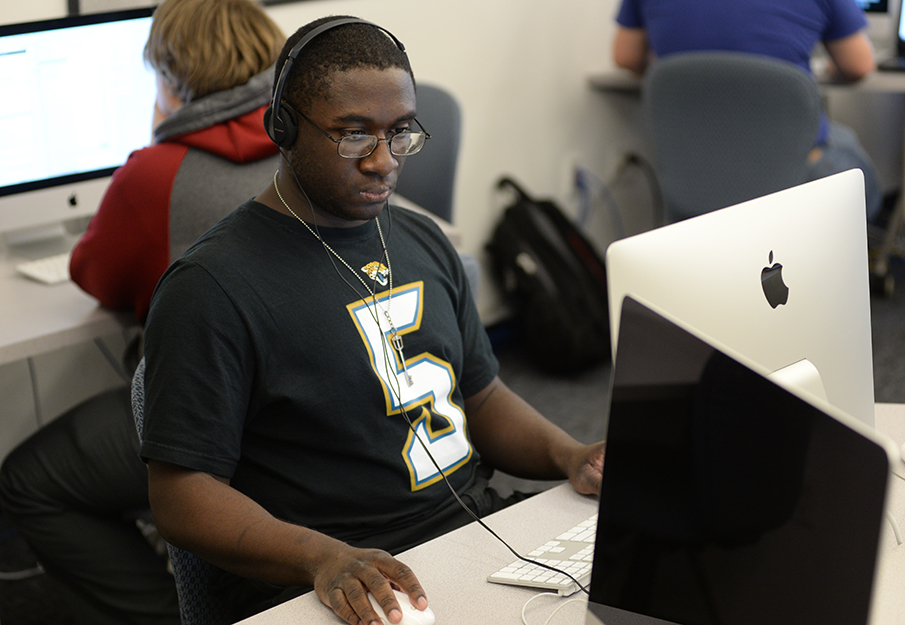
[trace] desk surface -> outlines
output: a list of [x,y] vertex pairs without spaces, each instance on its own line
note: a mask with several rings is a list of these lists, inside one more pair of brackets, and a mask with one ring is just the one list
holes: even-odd
[[640,77],[626,70],[617,69],[606,71],[601,71],[593,73],[588,76],[588,82],[593,88],[603,92],[616,93],[622,92],[631,94],[640,92],[642,81]]
[[899,71],[891,71],[880,70],[873,72],[862,80],[852,83],[841,82],[829,80],[818,76],[818,81],[822,88],[827,89],[838,88],[868,92],[888,93],[905,92],[905,72]]
[[82,291],[72,282],[49,285],[40,284],[17,273],[14,265],[24,259],[2,250],[0,257],[0,365],[12,362],[114,333],[135,323],[132,313],[116,313],[99,306],[96,300]]
[[[486,576],[515,559],[504,546],[479,525],[473,523],[399,555],[399,559],[412,567],[425,589],[439,625],[454,623],[492,623],[502,625],[519,623],[522,606],[538,591],[518,587],[497,585],[485,581]],[[574,526],[576,520],[586,519],[597,511],[597,499],[579,495],[566,483],[483,519],[486,523],[520,553],[530,551],[543,541]],[[243,621],[243,625],[303,623],[307,625],[336,625],[343,622],[321,603],[314,593],[309,593]],[[580,605],[569,606],[576,619],[556,621],[560,623],[583,623],[584,607]],[[530,607],[549,608],[557,598],[533,601]]]
[[[538,592],[530,589],[492,584],[485,581],[485,576],[514,559],[508,550],[479,525],[473,523],[404,553],[398,558],[413,568],[425,588],[439,625],[454,623],[492,623],[496,625],[520,624],[522,608]],[[486,518],[485,522],[520,552],[531,550],[542,542],[595,513],[598,500],[577,495],[567,483]],[[884,524],[880,547],[881,557],[876,588],[873,624],[882,625],[905,622],[905,593],[900,592],[905,579],[905,545],[897,546],[890,524]],[[243,625],[282,625],[293,623],[336,625],[343,622],[323,605],[313,592],[242,621]],[[878,404],[875,426],[900,446],[905,441],[905,405]],[[528,623],[543,623],[564,600],[545,596],[534,601],[526,608]],[[888,510],[905,530],[905,482],[894,477]],[[584,598],[580,602],[565,606],[552,621],[558,625],[583,624],[585,616]]]
[[[837,82],[818,75],[817,79],[821,87],[825,89],[837,89],[856,90],[864,92],[889,93],[905,92],[905,72],[899,71],[878,71],[872,73],[860,81],[852,83]],[[641,91],[642,79],[628,70],[617,69],[591,73],[588,77],[588,81],[591,87],[602,92],[636,94]]]

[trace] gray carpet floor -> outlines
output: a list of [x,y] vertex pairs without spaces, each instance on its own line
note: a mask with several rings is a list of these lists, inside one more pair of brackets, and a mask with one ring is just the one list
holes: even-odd
[[905,264],[898,262],[892,267],[897,280],[897,287],[891,297],[871,296],[873,356],[875,397],[877,402],[905,403]]

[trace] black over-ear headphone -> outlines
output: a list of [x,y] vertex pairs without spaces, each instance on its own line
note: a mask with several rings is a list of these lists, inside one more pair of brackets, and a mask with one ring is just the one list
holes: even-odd
[[273,98],[264,115],[264,124],[266,132],[275,144],[281,148],[287,149],[292,147],[296,139],[298,130],[298,120],[296,114],[291,108],[282,105],[282,94],[292,65],[304,47],[313,39],[325,31],[347,24],[366,24],[384,31],[405,55],[405,47],[392,33],[380,26],[367,21],[356,18],[339,18],[320,25],[309,32],[291,49],[283,65],[279,76],[274,86],[274,93]]

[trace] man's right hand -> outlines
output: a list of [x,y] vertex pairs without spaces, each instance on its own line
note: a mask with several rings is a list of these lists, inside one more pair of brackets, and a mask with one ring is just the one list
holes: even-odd
[[380,620],[368,597],[369,591],[381,606],[391,623],[398,623],[403,616],[393,590],[394,585],[409,596],[416,608],[421,609],[428,607],[425,592],[411,569],[384,551],[373,549],[361,549],[345,546],[316,570],[314,588],[320,600],[350,625],[362,623],[380,625]]

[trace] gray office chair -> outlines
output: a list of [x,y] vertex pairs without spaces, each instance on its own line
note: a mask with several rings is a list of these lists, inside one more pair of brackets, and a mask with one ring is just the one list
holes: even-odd
[[817,86],[810,76],[792,64],[765,57],[732,52],[692,52],[670,55],[654,63],[645,78],[642,92],[643,106],[652,142],[655,166],[665,206],[667,222],[680,220],[761,196],[805,182],[807,158],[815,143],[821,116],[821,101]]
[[456,100],[448,91],[436,86],[419,83],[417,87],[417,117],[431,137],[418,155],[407,159],[397,184],[396,192],[452,224],[454,187],[461,132],[461,110]]
[[[453,218],[453,201],[462,123],[461,110],[457,101],[447,90],[437,86],[419,83],[417,87],[417,116],[431,136],[419,154],[406,160],[403,171],[397,182],[396,193],[452,224]],[[479,262],[472,254],[459,253],[473,295],[476,300],[480,292],[481,270]]]
[[[177,592],[182,625],[228,625],[231,621],[226,607],[211,591],[214,575],[216,570],[214,566],[194,554],[167,544],[168,551],[174,574]],[[142,357],[133,378],[131,392],[131,404],[140,440],[143,434],[144,402],[145,393],[144,388],[145,361]]]

